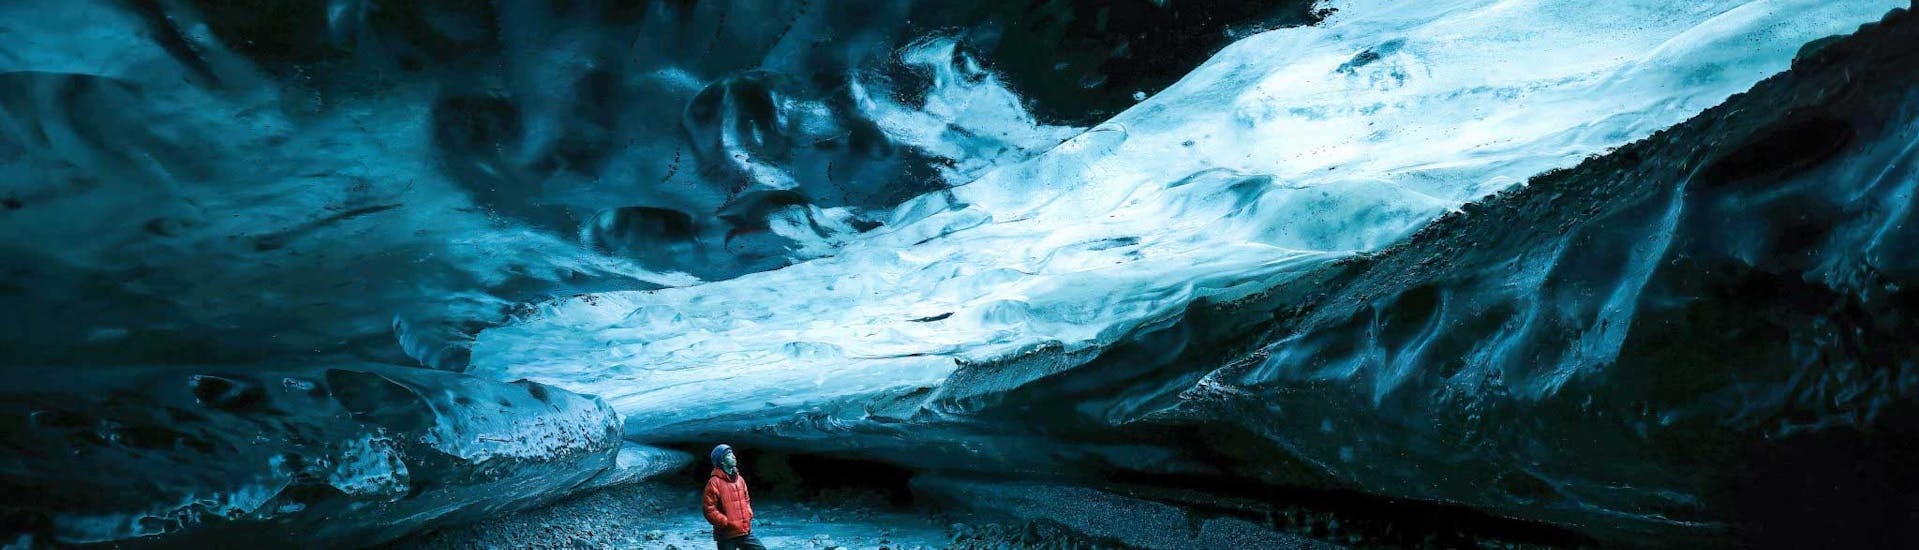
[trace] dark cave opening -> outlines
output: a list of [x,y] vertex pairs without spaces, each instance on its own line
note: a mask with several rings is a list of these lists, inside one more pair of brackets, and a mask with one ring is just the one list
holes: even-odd
[[1737,516],[1733,530],[1740,544],[1748,547],[1839,548],[1882,548],[1911,547],[1919,538],[1919,471],[1912,467],[1919,459],[1919,407],[1899,404],[1880,411],[1863,425],[1809,433],[1787,433],[1774,436],[1764,444],[1753,444],[1736,468],[1728,468],[1728,474],[1736,478],[1724,498]]
[[[741,471],[745,472],[753,497],[787,500],[835,502],[854,501],[902,509],[913,507],[916,503],[909,483],[915,474],[913,470],[882,461],[828,455],[733,447]],[[701,487],[714,467],[707,458],[712,446],[670,445],[667,447],[692,453],[697,459],[671,476],[692,488]]]

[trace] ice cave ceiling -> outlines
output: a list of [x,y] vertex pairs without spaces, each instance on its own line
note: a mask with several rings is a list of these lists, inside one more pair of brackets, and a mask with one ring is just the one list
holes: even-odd
[[[15,363],[238,362],[340,355],[461,370],[468,340],[520,304],[581,292],[686,286],[823,257],[888,220],[892,206],[1043,151],[1177,78],[1236,36],[1312,20],[1306,1],[1255,9],[1224,1],[1161,9],[1141,1],[1094,15],[1068,2],[440,2],[7,2],[4,58],[9,205],[6,284],[35,291],[8,296],[47,314],[6,321]],[[1009,92],[1007,78],[1019,84],[1035,102]]]
[[[162,460],[178,466],[164,487],[6,503],[58,541],[102,542],[196,530],[212,517],[292,523],[366,502],[422,521],[526,505],[486,501],[492,456],[545,464],[508,481],[564,493],[616,468],[617,439],[668,446],[714,441],[878,459],[920,469],[1069,477],[1113,473],[1241,479],[1451,503],[1600,537],[1717,537],[1780,512],[1748,495],[1753,477],[1807,464],[1869,452],[1892,465],[1916,457],[1882,443],[1914,440],[1919,229],[1909,222],[1919,182],[1919,31],[1900,0],[1031,1],[433,1],[19,0],[0,6],[0,346],[7,383],[10,494],[71,484],[66,455],[130,469]],[[264,447],[239,444],[268,416]],[[324,537],[370,536],[339,525]]]

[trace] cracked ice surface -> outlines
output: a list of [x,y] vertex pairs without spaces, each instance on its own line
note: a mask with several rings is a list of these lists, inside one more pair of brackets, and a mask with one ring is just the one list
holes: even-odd
[[[891,395],[915,404],[993,393],[1070,366],[1074,355],[1103,347],[1198,300],[1229,300],[1269,288],[1324,262],[1380,249],[1458,205],[1673,125],[1787,67],[1802,43],[1854,29],[1900,3],[1886,1],[1622,2],[1460,0],[1409,5],[1374,1],[1334,2],[1339,11],[1319,26],[1271,31],[1238,41],[1167,90],[1036,158],[990,171],[972,183],[903,203],[884,228],[856,238],[835,256],[716,283],[653,291],[592,294],[548,303],[513,324],[482,332],[473,350],[476,372],[507,379],[524,377],[602,396],[626,416],[628,435],[666,440],[691,430],[753,428],[826,407]],[[1004,370],[990,380],[940,386],[960,363],[1006,361],[1040,350],[1060,359]],[[865,410],[854,406],[824,425],[865,420]]]

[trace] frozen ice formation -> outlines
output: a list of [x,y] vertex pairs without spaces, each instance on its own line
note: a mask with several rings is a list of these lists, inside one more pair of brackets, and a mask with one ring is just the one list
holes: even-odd
[[0,221],[5,286],[36,290],[0,297],[10,309],[48,312],[37,318],[0,320],[8,364],[250,363],[306,354],[464,370],[473,333],[505,318],[520,303],[591,291],[647,289],[721,279],[831,253],[842,241],[878,225],[896,203],[1055,145],[1078,129],[1036,121],[969,47],[969,33],[932,34],[975,8],[1015,9],[1025,1],[973,7],[951,3],[781,1],[620,4],[275,2],[272,8],[194,1],[144,8],[100,0],[30,0],[0,5],[0,171],[8,207]]
[[24,528],[41,543],[200,546],[280,546],[295,532],[304,545],[375,544],[427,526],[476,519],[553,500],[589,483],[617,482],[649,475],[684,462],[680,452],[621,449],[616,414],[601,401],[533,382],[504,383],[426,369],[369,365],[319,367],[172,367],[68,369],[6,368],[0,391],[9,459],[1,476],[11,528]]
[[[1235,475],[1358,487],[1384,494],[1466,503],[1512,516],[1542,519],[1625,540],[1734,535],[1745,545],[1803,545],[1852,540],[1868,545],[1901,526],[1896,512],[1918,486],[1898,472],[1911,461],[1919,383],[1918,325],[1912,313],[1919,229],[1909,221],[1919,180],[1919,97],[1910,92],[1919,82],[1919,22],[1903,11],[1855,37],[1808,51],[1793,70],[1682,125],[1450,214],[1387,251],[1339,263],[1239,304],[1211,304],[1185,317],[1186,350],[1159,365],[1199,364],[1205,367],[1154,371],[1094,394],[1075,391],[1121,372],[1141,372],[1139,351],[1106,355],[1075,375],[1025,389],[1024,414],[1050,418],[1040,402],[1069,402],[1079,421],[1194,428],[1227,456],[1284,456],[1285,460],[1247,460],[1230,469]],[[1243,332],[1230,327],[1263,312],[1271,319]]]
[[678,470],[694,463],[696,458],[686,452],[626,442],[621,445],[614,465],[608,468],[588,483],[586,487],[605,487],[635,482]]
[[[1828,407],[1794,396],[1809,353],[1863,362],[1879,381],[1818,392],[1853,403],[1808,422],[1825,427],[1909,400],[1902,360],[1820,343],[1818,335],[1764,357],[1697,357],[1719,371],[1659,376],[1685,363],[1653,343],[1684,307],[1739,288],[1711,258],[1736,259],[1771,285],[1800,280],[1835,300],[1897,292],[1898,261],[1847,257],[1909,236],[1910,148],[1897,104],[1852,104],[1844,126],[1778,130],[1860,134],[1800,163],[1838,162],[1783,189],[1735,185],[1723,199],[1751,208],[1795,198],[1871,215],[1848,227],[1842,214],[1809,223],[1831,231],[1831,265],[1815,271],[1786,259],[1816,246],[1781,252],[1766,247],[1790,220],[1677,200],[1697,177],[1731,178],[1794,147],[1789,136],[1738,149],[1749,128],[1781,119],[1780,107],[1843,101],[1818,92],[1847,68],[1830,66],[1710,115],[1730,127],[1667,132],[1646,145],[1616,149],[1687,119],[1787,67],[1804,44],[1878,19],[1894,2],[1510,2],[1347,3],[1319,26],[1265,32],[1236,42],[1175,85],[1042,155],[902,204],[884,226],[848,243],[834,256],[720,282],[643,292],[598,293],[554,301],[478,336],[474,365],[480,375],[540,380],[599,394],[625,414],[629,438],[680,442],[748,432],[762,445],[876,453],[932,466],[1045,470],[1060,462],[1153,472],[1220,473],[1467,504],[1605,534],[1708,530],[1741,512],[1715,490],[1738,485],[1696,466],[1774,429],[1758,419]],[[1898,99],[1912,71],[1887,30],[1858,61],[1889,73],[1875,98]],[[1563,201],[1531,215],[1489,219],[1476,213],[1554,195]],[[1771,321],[1798,331],[1841,322],[1816,308]],[[1603,163],[1526,188],[1520,181],[1592,157]],[[1736,239],[1689,237],[1703,224],[1741,228]],[[1865,319],[1900,324],[1897,298]],[[1436,241],[1453,245],[1416,263],[1381,263],[1415,256]],[[1865,350],[1910,349],[1875,332]],[[1679,456],[1669,438],[1684,439],[1705,454]],[[1737,361],[1765,365],[1743,383]],[[1364,286],[1370,276],[1406,285]]]
[[[1682,120],[1784,67],[1801,44],[1874,19],[1890,2],[1723,2],[1675,7],[1662,3],[1448,2],[1392,9],[1366,3],[1347,4],[1320,26],[1272,31],[1240,40],[1161,94],[1032,160],[1000,168],[965,186],[916,198],[895,210],[886,226],[849,244],[836,256],[727,281],[654,291],[591,294],[541,305],[519,322],[481,333],[477,371],[501,378],[527,377],[598,393],[624,412],[635,435],[668,433],[683,421],[706,429],[731,418],[749,424],[786,417],[837,399],[911,394],[937,386],[963,364],[1007,362],[1032,353],[1063,358],[1087,356],[1198,301],[1230,301],[1268,288],[1329,261],[1383,248],[1441,214],[1551,168],[1563,167]],[[1000,391],[1074,362],[1061,359],[968,385],[942,386],[935,402]]]
[[[145,2],[26,0],[0,3],[0,303],[9,429],[5,518],[60,543],[243,543],[301,530],[314,540],[367,542],[679,468],[695,459],[675,450],[723,441],[786,453],[824,453],[984,477],[1046,475],[1006,502],[1083,494],[1108,475],[1151,486],[1185,481],[1362,493],[1564,526],[1606,542],[1702,538],[1832,545],[1768,526],[1890,523],[1913,493],[1914,352],[1914,24],[1896,0],[1331,0],[1323,2],[398,2]],[[1868,537],[1885,529],[1814,529]]]

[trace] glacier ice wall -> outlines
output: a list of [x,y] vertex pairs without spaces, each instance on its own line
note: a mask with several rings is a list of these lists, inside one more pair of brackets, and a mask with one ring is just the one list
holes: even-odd
[[0,477],[13,535],[44,544],[111,543],[132,546],[273,546],[287,544],[290,532],[304,545],[376,544],[431,525],[471,520],[547,502],[582,486],[638,476],[686,460],[680,453],[622,449],[616,412],[599,400],[531,382],[505,383],[419,368],[350,364],[319,367],[127,367],[80,369],[6,368],[0,395],[9,458]]
[[[546,303],[513,325],[483,332],[476,347],[478,372],[505,378],[525,377],[582,388],[611,400],[637,433],[660,433],[685,420],[710,429],[717,417],[762,423],[840,398],[909,394],[936,386],[962,364],[1004,361],[1045,349],[1048,356],[1082,356],[1175,313],[1196,299],[1228,300],[1265,289],[1331,260],[1380,249],[1461,204],[1678,122],[1784,68],[1800,45],[1873,19],[1893,2],[1721,2],[1686,6],[1541,2],[1443,2],[1415,8],[1349,3],[1319,26],[1271,31],[1238,41],[1166,91],[1031,160],[1002,167],[966,185],[916,198],[894,211],[887,225],[850,243],[836,256],[717,283],[647,292],[593,294]],[[1004,378],[941,388],[944,399],[997,391],[1023,380]]]
[[1908,215],[1914,203],[1919,60],[1907,46],[1919,32],[1909,13],[1866,37],[1820,50],[1794,72],[1680,127],[1446,218],[1385,253],[1332,268],[1322,286],[1282,288],[1264,302],[1277,317],[1247,348],[1183,390],[1173,405],[1142,410],[1130,399],[1078,404],[1097,418],[1209,425],[1225,420],[1238,453],[1283,452],[1299,461],[1286,466],[1242,464],[1244,474],[1362,486],[1388,493],[1454,499],[1599,531],[1717,531],[1727,525],[1744,545],[1897,544],[1915,486],[1900,465],[1910,462],[1915,390],[1919,390],[1910,289],[1915,267],[1905,252],[1919,242]]
[[[1838,417],[1812,414],[1829,428],[1909,400],[1900,297],[1850,321],[1873,331],[1859,343],[1838,346],[1813,335],[1772,355],[1736,354],[1759,366],[1748,385],[1728,369],[1663,379],[1652,372],[1681,367],[1664,345],[1644,342],[1685,319],[1660,316],[1688,300],[1771,313],[1777,304],[1710,300],[1711,292],[1739,294],[1700,262],[1742,238],[1694,243],[1687,236],[1729,223],[1745,236],[1744,267],[1784,283],[1792,270],[1755,268],[1813,245],[1779,253],[1764,244],[1781,226],[1880,237],[1828,242],[1835,300],[1894,292],[1858,286],[1875,276],[1896,282],[1906,268],[1844,259],[1876,240],[1906,238],[1910,149],[1899,106],[1909,61],[1895,55],[1905,34],[1875,35],[1854,62],[1897,77],[1861,94],[1878,99],[1838,106],[1849,139],[1807,159],[1749,127],[1774,123],[1778,106],[1841,102],[1832,81],[1853,68],[1830,61],[1709,118],[1738,121],[1652,139],[1675,153],[1617,148],[1689,118],[1789,66],[1802,45],[1879,18],[1894,2],[1666,3],[1444,2],[1426,8],[1348,3],[1320,25],[1244,38],[1152,99],[1028,161],[997,168],[965,186],[925,195],[896,209],[888,225],[847,244],[836,256],[716,283],[557,300],[479,336],[474,363],[480,374],[526,377],[599,393],[627,415],[627,435],[642,440],[693,441],[725,436],[771,446],[884,455],[941,468],[1068,472],[1076,468],[1246,477],[1448,501],[1609,535],[1708,531],[1751,518],[1726,494],[1737,480],[1701,469],[1781,427],[1752,419],[1836,408]],[[1796,178],[1787,190],[1763,190],[1695,216],[1683,198],[1693,178]],[[1777,313],[1768,331],[1841,331],[1818,309]],[[1855,362],[1875,375],[1795,390],[1814,365]],[[1548,191],[1518,185],[1534,175],[1594,157],[1623,167],[1616,173],[1587,165]],[[1513,203],[1559,197],[1553,205],[1487,221],[1478,202]],[[1783,219],[1806,200],[1835,205],[1834,215],[1796,224]],[[1814,175],[1740,165],[1827,163],[1843,149],[1839,165]],[[1790,125],[1770,131],[1788,137],[1837,129]],[[1846,227],[1844,211],[1872,212],[1870,222]],[[1732,354],[1691,359],[1732,370]],[[1774,204],[1778,217],[1735,214]]]
[[[1909,12],[1858,38],[1808,52],[1794,70],[1688,123],[1450,215],[1389,250],[1327,267],[1315,281],[1287,284],[1245,304],[1210,304],[1186,316],[1186,330],[1213,340],[1179,360],[1209,365],[1198,378],[1142,376],[1111,397],[1065,393],[1112,374],[1089,368],[1085,379],[1052,381],[1009,401],[1068,400],[1086,421],[1198,429],[1229,457],[1279,454],[1287,460],[1240,462],[1234,473],[1462,502],[1617,536],[1729,533],[1747,545],[1897,544],[1914,485],[1900,465],[1910,461],[1915,392],[1919,387],[1910,289],[1916,268],[1903,251],[1919,244],[1909,213],[1914,205],[1919,59],[1908,45],[1919,32]],[[1241,318],[1254,310],[1271,314],[1267,325],[1222,342],[1221,319]],[[1122,365],[1137,355],[1102,358]]]
[[[471,519],[585,488],[653,475],[687,462],[685,454],[628,444],[611,460],[606,437],[571,438],[542,457],[471,455],[458,449],[552,432],[550,424],[613,422],[595,400],[554,389],[550,408],[492,395],[540,388],[394,369],[401,363],[464,371],[474,333],[528,303],[576,293],[697,284],[831,254],[848,239],[884,224],[897,203],[1036,155],[1183,73],[1244,27],[1311,23],[1309,0],[1229,7],[1143,3],[1092,13],[1062,3],[854,1],[492,3],[488,2],[27,0],[0,3],[0,310],[0,352],[11,415],[5,510],[8,543],[22,530],[39,543],[236,544],[306,530],[309,544],[373,541],[436,522]],[[1023,86],[1051,99],[1037,106],[1010,91]]]
[[[604,395],[635,441],[681,444],[718,438],[783,450],[855,454],[927,468],[1076,476],[1212,476],[1440,501],[1617,536],[1740,528],[1741,537],[1781,536],[1765,518],[1877,517],[1843,497],[1919,493],[1890,466],[1912,461],[1890,442],[1911,440],[1911,302],[1911,22],[1900,16],[1858,38],[1833,40],[1901,3],[1889,0],[1288,2],[923,2],[410,3],[30,0],[0,4],[0,301],[0,340],[21,465],[9,493],[56,495],[33,528],[69,540],[116,540],[156,532],[205,541],[242,540],[344,509],[323,537],[381,537],[668,469],[686,456],[582,435],[522,457],[469,452],[520,436],[615,422],[603,404],[559,390],[366,363],[411,364]],[[183,463],[157,484],[124,489],[147,463]],[[233,447],[263,424],[268,443],[212,460],[205,450]],[[460,412],[504,391],[506,409]],[[1827,514],[1799,514],[1787,501],[1831,504]],[[418,434],[369,452],[371,438]],[[1797,60],[1796,71],[1736,95]]]

